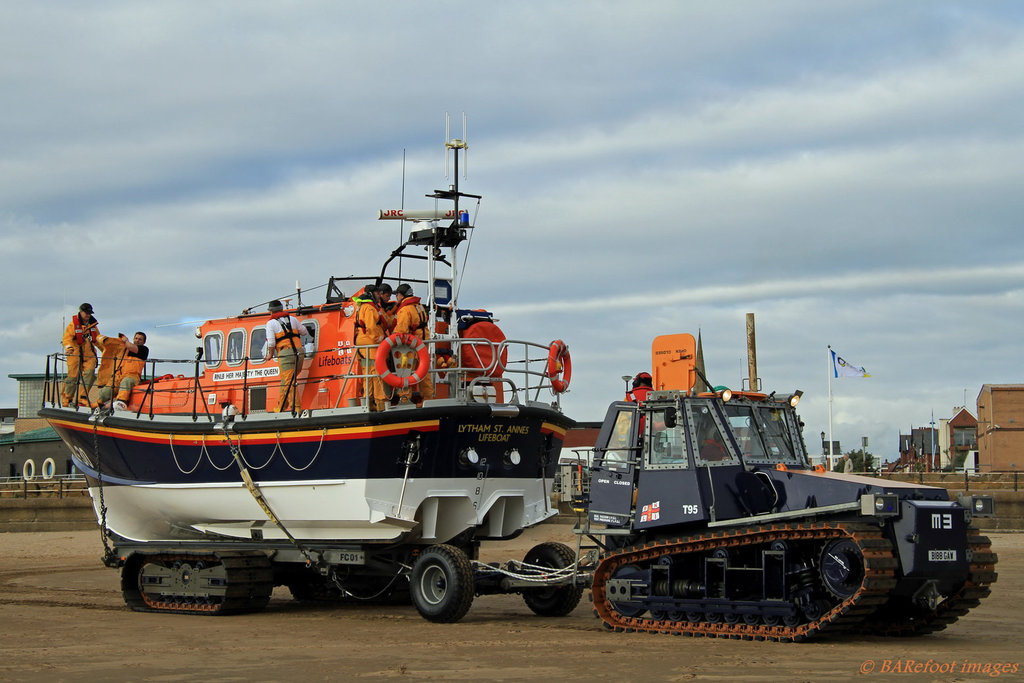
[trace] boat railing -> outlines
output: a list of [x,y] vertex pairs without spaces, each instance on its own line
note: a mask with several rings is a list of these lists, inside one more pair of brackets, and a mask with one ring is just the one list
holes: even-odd
[[[468,402],[520,404],[540,401],[557,406],[561,395],[553,389],[547,363],[549,346],[521,340],[496,341],[482,338],[439,337],[425,341],[431,360],[429,373],[435,387],[435,397]],[[218,420],[226,403],[220,400],[224,390],[241,389],[241,405],[234,403],[240,417],[271,412],[269,405],[250,406],[252,389],[280,385],[279,373],[265,374],[267,367],[264,357],[244,357],[231,369],[238,377],[214,382],[215,361],[198,354],[192,359],[148,359],[143,379],[134,389],[131,409],[138,416],[152,416],[164,413],[191,414],[193,420]],[[297,393],[302,397],[302,410],[313,412],[324,409],[359,408],[371,410],[372,395],[366,389],[378,375],[375,371],[366,372],[359,361],[360,355],[375,358],[377,345],[345,347],[343,360],[337,372],[322,372],[317,357],[340,355],[339,349],[321,349],[306,353],[302,369],[295,374]],[[62,384],[67,374],[66,358],[62,353],[48,355],[42,406],[56,408],[61,406]],[[118,394],[115,368],[107,385],[113,398]],[[358,398],[345,399],[353,382],[363,387]],[[310,391],[328,394],[329,400],[305,396]],[[91,395],[94,406],[100,386],[95,384]],[[85,406],[67,406],[68,410],[92,410]],[[387,394],[394,393],[385,385]]]

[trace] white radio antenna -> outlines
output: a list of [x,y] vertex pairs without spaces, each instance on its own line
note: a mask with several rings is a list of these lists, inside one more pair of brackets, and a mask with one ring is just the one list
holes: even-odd
[[462,119],[463,134],[461,139],[452,139],[450,136],[450,116],[446,111],[445,120],[445,180],[449,179],[449,161],[447,151],[451,149],[463,149],[463,178],[468,178],[468,149],[467,118],[465,112],[463,112]]

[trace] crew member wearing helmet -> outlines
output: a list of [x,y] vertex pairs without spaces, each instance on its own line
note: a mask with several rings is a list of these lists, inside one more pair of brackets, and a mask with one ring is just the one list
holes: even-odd
[[646,400],[648,393],[653,390],[652,383],[652,378],[650,374],[646,372],[640,372],[632,379],[632,389],[626,393],[625,400],[640,403]]
[[375,362],[377,347],[386,335],[379,304],[379,297],[376,286],[371,284],[364,287],[363,292],[352,298],[358,307],[355,317],[355,345],[370,347],[357,349],[362,377],[357,380],[357,394],[366,397],[369,401],[370,411],[383,411],[387,398],[382,382],[377,374]]
[[[395,297],[398,304],[394,330],[395,334],[410,334],[425,342],[430,336],[428,326],[429,316],[419,297],[414,296],[413,289],[409,284],[402,283],[395,290]],[[412,401],[421,407],[424,400],[431,400],[434,395],[434,387],[429,370],[416,387],[416,392],[410,387],[399,390],[400,402],[405,403]],[[402,355],[402,363],[415,363],[418,354],[412,350]]]
[[308,330],[295,316],[284,312],[282,303],[278,300],[272,300],[267,307],[271,314],[271,318],[266,324],[267,346],[268,350],[267,361],[276,354],[279,360],[280,386],[278,401],[273,412],[294,411],[299,408],[301,401],[298,397],[297,374],[301,371],[305,356],[303,344],[305,338],[312,338]]
[[65,329],[62,340],[62,344],[67,366],[67,375],[64,386],[63,405],[68,406],[83,405],[91,407],[88,395],[95,379],[95,370],[97,363],[97,355],[94,347],[99,337],[98,322],[93,316],[93,307],[88,303],[82,303],[77,313]]

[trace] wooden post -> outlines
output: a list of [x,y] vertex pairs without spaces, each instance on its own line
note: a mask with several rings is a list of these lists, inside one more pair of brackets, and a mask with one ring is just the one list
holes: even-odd
[[754,314],[749,312],[746,316],[746,328],[749,382],[749,391],[758,391],[757,378],[756,347]]

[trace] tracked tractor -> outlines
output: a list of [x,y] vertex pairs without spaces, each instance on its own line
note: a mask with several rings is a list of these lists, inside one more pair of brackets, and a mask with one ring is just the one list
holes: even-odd
[[696,390],[698,369],[693,335],[660,336],[653,344],[654,389],[642,403],[616,402],[609,407],[593,455],[589,496],[579,501],[586,517],[579,531],[594,540],[601,551],[591,590],[596,614],[612,629],[761,640],[798,641],[828,633],[847,632],[918,636],[947,627],[989,594],[997,559],[987,538],[972,527],[972,519],[994,513],[990,496],[965,496],[953,501],[944,489],[860,475],[829,472],[809,461],[796,408],[801,392],[789,394]]

